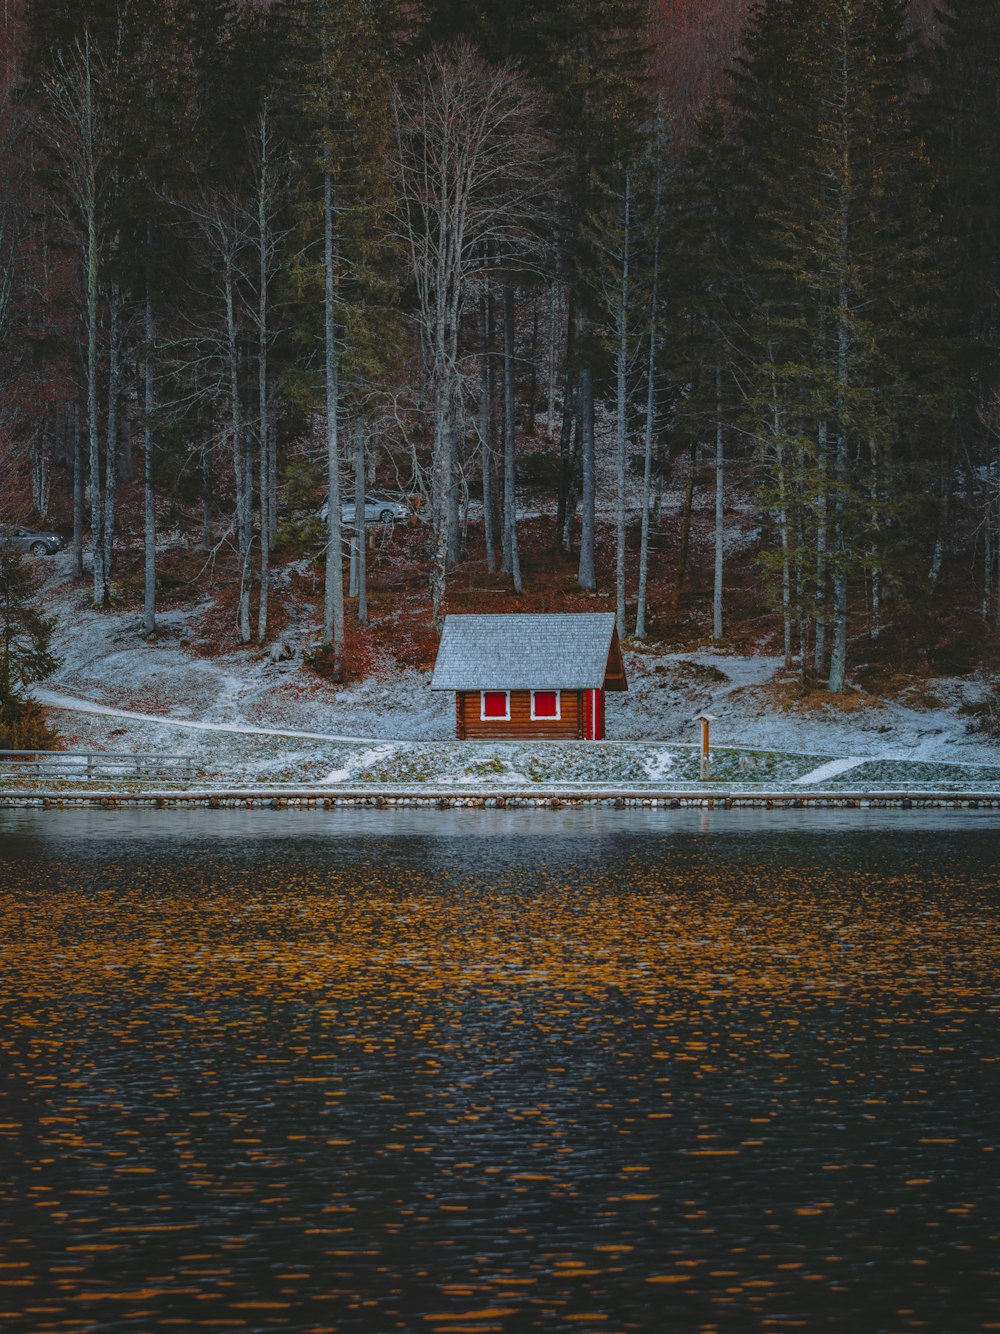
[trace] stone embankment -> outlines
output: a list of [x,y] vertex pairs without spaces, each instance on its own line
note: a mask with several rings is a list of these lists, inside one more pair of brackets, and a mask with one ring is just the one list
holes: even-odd
[[854,791],[729,791],[697,790],[636,792],[605,790],[541,791],[521,790],[496,793],[454,791],[345,789],[336,791],[259,789],[255,790],[128,791],[0,791],[0,808],[182,809],[186,808],[233,809],[332,810],[341,808],[506,809],[670,809],[693,808],[722,809],[916,809],[939,808],[1000,810],[1000,791]]

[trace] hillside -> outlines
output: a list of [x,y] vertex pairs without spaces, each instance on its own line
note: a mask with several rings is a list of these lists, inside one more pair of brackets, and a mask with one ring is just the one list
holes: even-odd
[[[176,529],[160,556],[163,596],[155,638],[142,634],[140,551],[126,531],[117,607],[99,612],[89,602],[89,582],[74,580],[70,554],[32,559],[43,584],[39,601],[56,622],[54,646],[62,665],[37,693],[42,702],[70,703],[216,727],[282,730],[373,742],[445,742],[453,733],[453,701],[428,690],[437,639],[430,619],[425,526],[418,521],[376,534],[370,573],[370,626],[357,625],[349,598],[345,680],[332,681],[319,644],[322,612],[322,565],[306,545],[279,557],[274,573],[273,640],[240,648],[235,635],[235,573],[220,552],[210,561],[190,535]],[[681,472],[666,490],[651,574],[651,634],[644,642],[625,642],[630,692],[608,700],[608,739],[643,742],[692,742],[694,714],[707,707],[719,717],[714,740],[723,745],[836,757],[868,757],[987,764],[998,759],[997,743],[985,728],[995,707],[996,639],[949,591],[950,612],[934,622],[901,620],[882,640],[851,645],[858,667],[848,693],[836,698],[782,665],[780,624],[761,593],[760,528],[749,502],[727,514],[727,636],[718,644],[710,643],[710,518],[707,494],[696,487],[688,580],[678,598],[676,586],[678,530],[686,480]],[[520,495],[526,594],[514,598],[504,575],[487,575],[470,530],[469,558],[451,576],[448,606],[451,611],[565,611],[612,607],[606,586],[592,596],[578,591],[572,562],[551,552],[552,523],[542,488],[527,486]],[[60,707],[49,714],[65,743],[76,747],[178,751],[206,743],[197,730]],[[601,530],[602,569],[611,569],[609,530]]]

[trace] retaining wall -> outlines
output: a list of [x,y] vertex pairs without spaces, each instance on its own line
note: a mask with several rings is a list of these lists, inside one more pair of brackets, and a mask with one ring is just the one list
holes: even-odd
[[657,791],[593,790],[557,791],[520,790],[489,794],[454,791],[344,789],[344,791],[267,790],[169,791],[127,792],[103,790],[69,792],[45,791],[0,792],[0,808],[182,809],[188,807],[215,809],[336,809],[340,808],[509,809],[563,809],[597,807],[615,809],[747,808],[770,809],[916,809],[939,808],[1000,810],[1000,792],[882,791],[878,792],[700,791]]

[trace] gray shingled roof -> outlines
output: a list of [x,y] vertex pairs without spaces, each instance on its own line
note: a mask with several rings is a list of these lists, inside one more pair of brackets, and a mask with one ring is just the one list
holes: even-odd
[[596,689],[603,686],[616,619],[612,613],[566,614],[465,614],[446,617],[432,681],[431,690]]

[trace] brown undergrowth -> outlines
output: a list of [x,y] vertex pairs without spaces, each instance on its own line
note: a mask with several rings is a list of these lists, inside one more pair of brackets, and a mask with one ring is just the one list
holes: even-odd
[[[269,598],[267,642],[285,639],[310,656],[315,670],[326,679],[353,680],[409,667],[427,670],[434,662],[438,637],[431,618],[429,530],[416,520],[375,537],[368,552],[369,625],[358,624],[356,599],[346,598],[346,636],[343,656],[336,670],[327,651],[316,651],[322,621],[324,576],[322,554],[316,544],[284,545],[275,557],[275,586]],[[776,683],[776,706],[805,711],[833,709],[842,714],[872,705],[878,697],[901,698],[915,707],[934,708],[940,702],[930,682],[934,677],[1000,674],[1000,631],[978,615],[979,592],[956,561],[946,562],[938,585],[914,597],[914,606],[888,603],[884,628],[874,637],[867,625],[863,586],[852,586],[850,680],[865,693],[830,694],[818,678]],[[679,586],[680,517],[668,512],[651,538],[646,639],[635,646],[656,653],[715,649],[725,653],[777,655],[783,650],[779,604],[762,571],[755,515],[747,505],[726,513],[727,526],[745,535],[727,555],[723,639],[712,641],[713,514],[707,489],[698,483],[686,574]],[[508,574],[488,572],[482,531],[470,526],[464,559],[449,573],[445,610],[449,613],[614,611],[615,534],[610,524],[599,525],[596,558],[598,588],[589,593],[578,586],[576,552],[568,556],[557,547],[554,514],[540,513],[518,524],[524,594],[514,594]],[[196,517],[175,515],[174,544],[158,555],[157,607],[164,610],[212,600],[180,634],[199,656],[218,656],[241,648],[238,631],[239,567],[235,549],[225,541],[211,554],[196,544]],[[138,512],[129,517],[139,493],[123,497],[122,548],[114,576],[114,610],[142,608],[143,570]],[[631,525],[627,560],[628,622],[634,625],[638,567],[639,525]],[[259,593],[255,582],[251,594],[253,630],[256,634]],[[538,486],[538,501],[547,504],[546,488]]]

